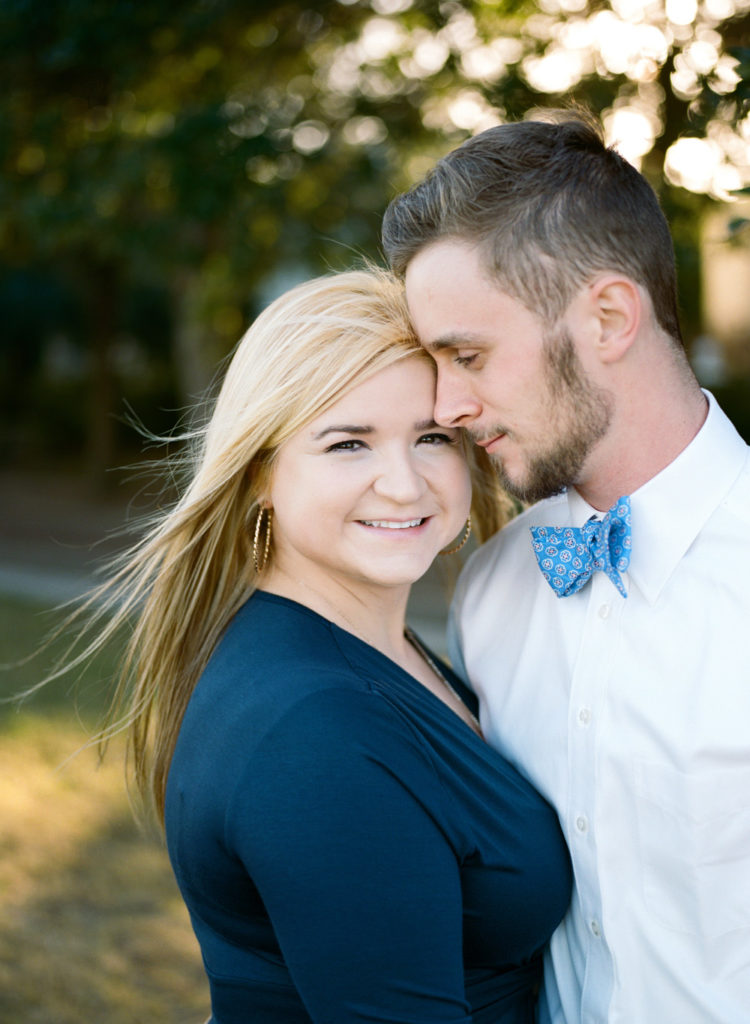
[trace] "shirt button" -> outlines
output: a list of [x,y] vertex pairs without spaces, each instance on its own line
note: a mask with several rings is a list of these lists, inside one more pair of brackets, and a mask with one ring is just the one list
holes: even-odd
[[578,713],[578,719],[581,724],[585,726],[591,722],[592,714],[589,708],[581,708]]
[[592,934],[598,939],[601,935],[601,930],[598,921],[594,919],[595,920],[591,920],[589,926]]
[[575,823],[577,830],[581,833],[586,833],[588,830],[588,819],[583,815],[579,815],[576,819]]
[[598,614],[601,619],[606,619],[610,616],[611,606],[606,603],[600,606],[598,610]]

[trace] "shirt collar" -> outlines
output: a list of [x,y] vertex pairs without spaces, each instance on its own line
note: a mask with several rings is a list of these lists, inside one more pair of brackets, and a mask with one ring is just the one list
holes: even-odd
[[[675,568],[740,473],[748,457],[748,447],[710,393],[704,390],[709,403],[707,418],[696,436],[674,461],[630,496],[633,546],[628,575],[652,606]],[[571,524],[580,525],[597,512],[573,489],[569,489],[568,496]]]

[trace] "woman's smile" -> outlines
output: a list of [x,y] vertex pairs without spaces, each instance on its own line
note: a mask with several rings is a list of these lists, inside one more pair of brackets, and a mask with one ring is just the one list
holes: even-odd
[[404,530],[418,527],[427,521],[428,516],[420,518],[412,519],[402,521],[383,519],[372,519],[370,520],[364,519],[356,520],[363,525],[369,527],[391,530]]
[[351,596],[352,587],[407,588],[426,572],[437,553],[460,533],[470,510],[470,481],[460,431],[434,424],[435,369],[420,355],[403,360],[373,374],[281,446],[274,468],[268,502],[273,507],[275,559],[287,576],[310,584],[325,577],[327,587],[344,587]]

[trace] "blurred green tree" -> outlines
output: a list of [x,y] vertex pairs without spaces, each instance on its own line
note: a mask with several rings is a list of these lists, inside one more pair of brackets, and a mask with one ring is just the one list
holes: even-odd
[[[114,460],[114,414],[122,411],[123,336],[135,337],[144,360],[164,359],[165,341],[127,316],[145,289],[167,339],[170,371],[160,371],[160,399],[180,404],[200,391],[249,318],[275,291],[304,276],[353,263],[362,251],[377,256],[380,214],[391,195],[411,183],[442,153],[488,123],[523,116],[530,108],[577,100],[601,113],[611,139],[648,174],[660,192],[675,231],[688,327],[698,329],[697,230],[699,208],[750,182],[747,36],[750,0],[467,0],[326,0],[322,2],[190,0],[178,5],[163,0],[5,0],[0,7],[0,51],[5,87],[0,99],[0,256],[6,277],[25,271],[50,275],[72,295],[87,361],[89,466],[96,477]],[[27,327],[30,360],[40,331],[50,325],[39,316]],[[2,347],[23,345],[20,325]]]

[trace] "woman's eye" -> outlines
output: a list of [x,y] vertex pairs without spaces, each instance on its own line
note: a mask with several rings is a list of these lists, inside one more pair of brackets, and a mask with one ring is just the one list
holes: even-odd
[[424,443],[429,445],[454,444],[457,438],[446,433],[436,432],[432,432],[432,433],[421,435],[418,443]]
[[325,449],[326,452],[345,451],[355,451],[365,447],[362,441],[355,439],[348,439],[331,445]]

